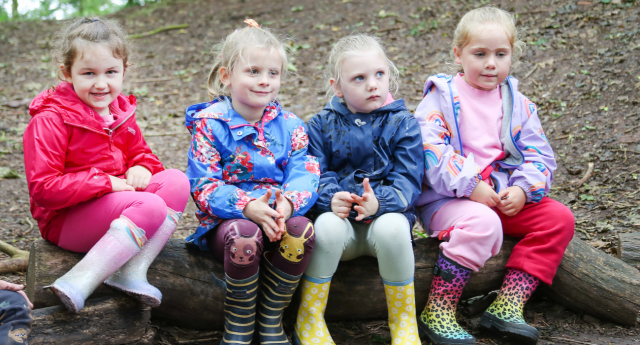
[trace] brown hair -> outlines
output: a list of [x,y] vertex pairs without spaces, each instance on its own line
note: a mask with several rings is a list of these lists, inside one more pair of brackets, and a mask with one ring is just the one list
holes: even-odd
[[113,56],[123,60],[123,65],[125,69],[131,65],[129,59],[132,54],[133,50],[127,39],[126,31],[114,20],[105,19],[94,17],[88,18],[86,17],[69,24],[57,35],[54,57],[56,62],[63,65],[63,72],[69,74],[73,63],[78,56],[83,54],[83,49],[90,44],[104,44],[108,46],[112,52]]
[[239,59],[243,59],[243,52],[247,49],[259,48],[275,50],[280,55],[282,62],[281,75],[283,80],[286,75],[288,67],[288,61],[285,47],[281,40],[273,33],[267,29],[253,26],[249,26],[235,31],[227,36],[224,41],[213,48],[214,62],[207,81],[208,93],[214,99],[220,96],[230,96],[228,87],[222,83],[219,71],[221,67],[225,67],[227,71],[232,73],[236,63]]
[[[488,6],[475,9],[467,13],[462,17],[455,30],[452,44],[452,48],[457,47],[460,51],[473,39],[473,35],[479,31],[484,24],[493,23],[501,25],[507,35],[512,47],[512,68],[517,67],[518,61],[524,51],[525,43],[519,39],[522,36],[516,27],[516,19],[512,14],[504,10],[491,6]],[[457,68],[458,72],[463,72],[461,64]]]

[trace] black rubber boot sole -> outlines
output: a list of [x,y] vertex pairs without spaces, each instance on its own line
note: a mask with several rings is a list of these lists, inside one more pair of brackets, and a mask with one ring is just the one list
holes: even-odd
[[419,333],[427,337],[430,342],[436,345],[461,345],[476,344],[475,338],[467,339],[452,339],[443,337],[436,334],[430,330],[428,326],[419,319],[418,318],[417,324],[418,322],[418,329]]
[[506,336],[511,340],[523,345],[534,345],[537,343],[539,336],[539,332],[536,328],[526,324],[521,324],[513,323],[502,320],[490,313],[484,312],[480,322],[480,326],[495,334],[502,336]]

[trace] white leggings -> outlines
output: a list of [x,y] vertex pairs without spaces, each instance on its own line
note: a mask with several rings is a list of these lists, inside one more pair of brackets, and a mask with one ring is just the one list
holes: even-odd
[[348,261],[364,255],[378,258],[380,275],[385,283],[408,283],[413,280],[415,266],[409,222],[403,214],[397,213],[391,213],[385,214],[375,219],[369,224],[356,223],[339,217],[330,211],[318,217],[314,225],[315,229],[315,245],[305,275],[311,278],[319,280],[327,280],[331,278],[336,270],[340,261]]

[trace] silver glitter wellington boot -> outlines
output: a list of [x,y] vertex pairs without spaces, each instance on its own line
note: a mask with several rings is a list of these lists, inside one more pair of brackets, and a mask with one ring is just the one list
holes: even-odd
[[73,268],[64,275],[56,280],[50,287],[59,298],[68,310],[78,313],[84,306],[84,302],[103,281],[138,253],[146,240],[145,233],[126,217],[122,216],[112,222],[108,231]]
[[124,292],[133,297],[141,301],[142,303],[151,307],[156,307],[161,304],[162,294],[159,290],[148,282],[147,277],[148,268],[160,252],[176,229],[178,220],[181,218],[182,213],[168,209],[167,217],[163,223],[145,245],[143,249],[116,272],[103,282],[109,286]]

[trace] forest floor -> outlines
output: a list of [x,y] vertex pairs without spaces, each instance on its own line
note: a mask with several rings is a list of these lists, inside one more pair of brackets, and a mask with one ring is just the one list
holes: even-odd
[[[608,5],[597,1],[454,0],[450,1],[416,0],[294,0],[272,1],[242,0],[194,1],[170,1],[150,6],[130,8],[113,14],[131,34],[145,33],[167,25],[188,24],[187,28],[163,32],[133,40],[139,53],[126,76],[124,93],[134,93],[138,98],[137,120],[153,150],[167,167],[185,170],[190,137],[184,126],[183,109],[194,103],[207,101],[206,80],[212,60],[211,47],[236,28],[243,27],[244,18],[252,18],[262,25],[293,38],[290,47],[293,73],[284,81],[278,98],[285,107],[307,120],[326,104],[323,65],[332,46],[340,37],[356,31],[378,35],[386,44],[388,54],[402,72],[401,87],[396,97],[403,98],[412,112],[422,98],[423,84],[428,75],[449,71],[451,37],[457,21],[467,11],[489,3],[516,13],[527,47],[519,67],[511,73],[520,80],[520,90],[536,103],[546,134],[555,150],[558,167],[550,196],[572,208],[576,219],[576,235],[606,253],[616,256],[618,233],[640,231],[640,163],[640,66],[640,4],[611,0]],[[24,250],[41,237],[29,210],[29,198],[24,172],[22,136],[30,118],[26,106],[37,93],[57,83],[54,64],[51,60],[52,39],[63,23],[56,21],[29,21],[0,23],[0,177],[0,238]],[[536,296],[526,309],[526,318],[542,332],[540,344],[640,344],[640,327],[623,327],[571,312],[546,300],[543,296]],[[384,321],[328,323],[337,344],[389,343],[389,332]],[[184,332],[162,325],[153,340],[153,344],[210,343],[211,333]],[[484,344],[508,343],[478,329],[478,317],[459,316],[460,322]],[[195,206],[190,202],[174,237],[184,238],[196,227]],[[7,274],[0,279],[24,283],[24,274]],[[593,173],[582,186],[576,184],[587,172],[589,163],[594,163]]]

